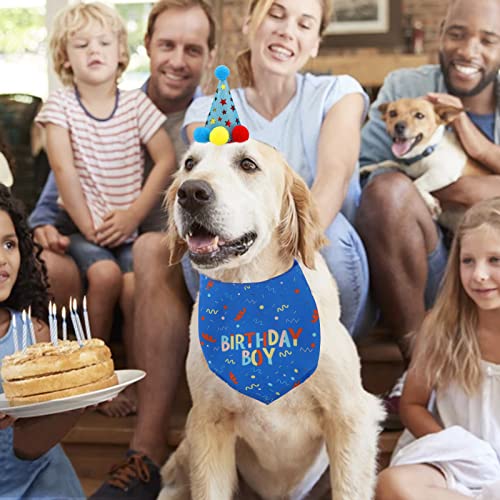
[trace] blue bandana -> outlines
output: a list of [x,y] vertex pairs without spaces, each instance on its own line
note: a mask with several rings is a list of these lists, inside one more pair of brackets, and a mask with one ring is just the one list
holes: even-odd
[[319,315],[316,304],[299,264],[296,260],[291,269],[285,273],[264,282],[254,283],[224,283],[200,275],[199,313],[198,319],[199,337],[202,350],[210,370],[232,387],[243,394],[267,404],[271,403],[302,383],[313,374],[317,367],[319,357],[321,336]]

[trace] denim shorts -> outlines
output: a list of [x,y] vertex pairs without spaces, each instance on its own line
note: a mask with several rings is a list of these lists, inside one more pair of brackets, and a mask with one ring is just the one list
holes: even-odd
[[133,268],[132,243],[127,243],[114,248],[110,248],[102,247],[88,241],[79,233],[69,234],[70,242],[68,252],[77,264],[82,274],[86,274],[90,266],[97,262],[107,260],[111,260],[117,263],[123,273],[132,272]]
[[66,212],[61,210],[58,215],[56,221],[56,226],[59,231],[70,238],[70,244],[68,249],[68,253],[75,261],[84,279],[87,272],[91,265],[99,261],[110,260],[117,263],[123,273],[132,272],[133,268],[132,243],[127,243],[114,248],[102,247],[86,240],[82,234],[78,232],[78,229]]

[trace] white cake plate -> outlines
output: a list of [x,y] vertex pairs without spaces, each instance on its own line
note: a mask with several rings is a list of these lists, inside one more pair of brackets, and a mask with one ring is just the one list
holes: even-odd
[[115,370],[118,380],[118,384],[110,387],[82,394],[49,401],[10,407],[4,393],[0,393],[0,411],[10,416],[18,418],[24,418],[41,416],[54,414],[87,407],[112,399],[118,395],[124,388],[142,379],[146,375],[145,371],[133,369]]

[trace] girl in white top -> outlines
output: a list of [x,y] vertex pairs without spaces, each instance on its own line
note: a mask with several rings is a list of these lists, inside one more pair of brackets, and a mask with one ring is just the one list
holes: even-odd
[[[126,29],[123,21],[114,9],[98,2],[72,4],[58,13],[55,20],[50,46],[55,70],[66,87],[51,94],[36,120],[46,128],[48,155],[62,200],[63,214],[60,225],[70,236],[70,253],[77,263],[88,284],[88,307],[93,335],[108,340],[115,304],[133,285],[131,246],[139,225],[161,196],[175,168],[175,153],[171,142],[163,127],[166,118],[141,90],[119,91],[117,81],[129,61]],[[143,147],[147,149],[155,164],[143,186],[144,155]],[[124,330],[132,326],[131,310],[124,311]]]
[[478,203],[467,211],[455,235],[440,293],[435,305],[426,318],[416,338],[415,352],[405,385],[400,407],[401,417],[407,429],[388,469],[380,473],[376,499],[417,498],[439,500],[474,498],[491,500],[500,498],[500,197]]

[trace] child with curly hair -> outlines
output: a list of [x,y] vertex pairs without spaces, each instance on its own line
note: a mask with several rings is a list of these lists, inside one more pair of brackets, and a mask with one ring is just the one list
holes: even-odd
[[[51,94],[35,121],[46,128],[48,157],[61,197],[61,215],[58,226],[61,233],[70,236],[69,252],[77,263],[87,284],[88,307],[93,335],[108,341],[115,304],[122,303],[122,292],[133,284],[132,263],[132,244],[140,224],[160,198],[175,168],[175,152],[163,125],[166,118],[140,89],[128,91],[118,89],[117,82],[129,62],[126,27],[116,10],[99,2],[79,3],[68,5],[55,17],[50,44],[54,69],[65,86]],[[144,146],[155,164],[144,185]],[[124,310],[124,328],[129,327],[131,311]]]
[[[69,461],[58,443],[74,424],[80,415],[80,410],[61,414],[17,420],[0,413],[0,497],[16,499],[43,498],[85,498],[79,482]],[[46,276],[43,262],[38,257],[41,250],[33,241],[24,212],[17,200],[12,197],[7,187],[0,183],[0,361],[15,351],[14,334],[14,320],[19,332],[22,322],[21,311],[31,307],[35,334],[37,341],[49,341],[49,334],[47,326],[42,320],[47,317],[48,300]]]
[[455,234],[440,292],[434,307],[426,317],[416,337],[414,354],[402,395],[400,410],[402,420],[407,429],[401,438],[392,459],[391,467],[380,473],[376,499],[417,498],[439,500],[465,499],[472,497],[478,500],[500,500],[500,197],[477,203],[467,211]]

